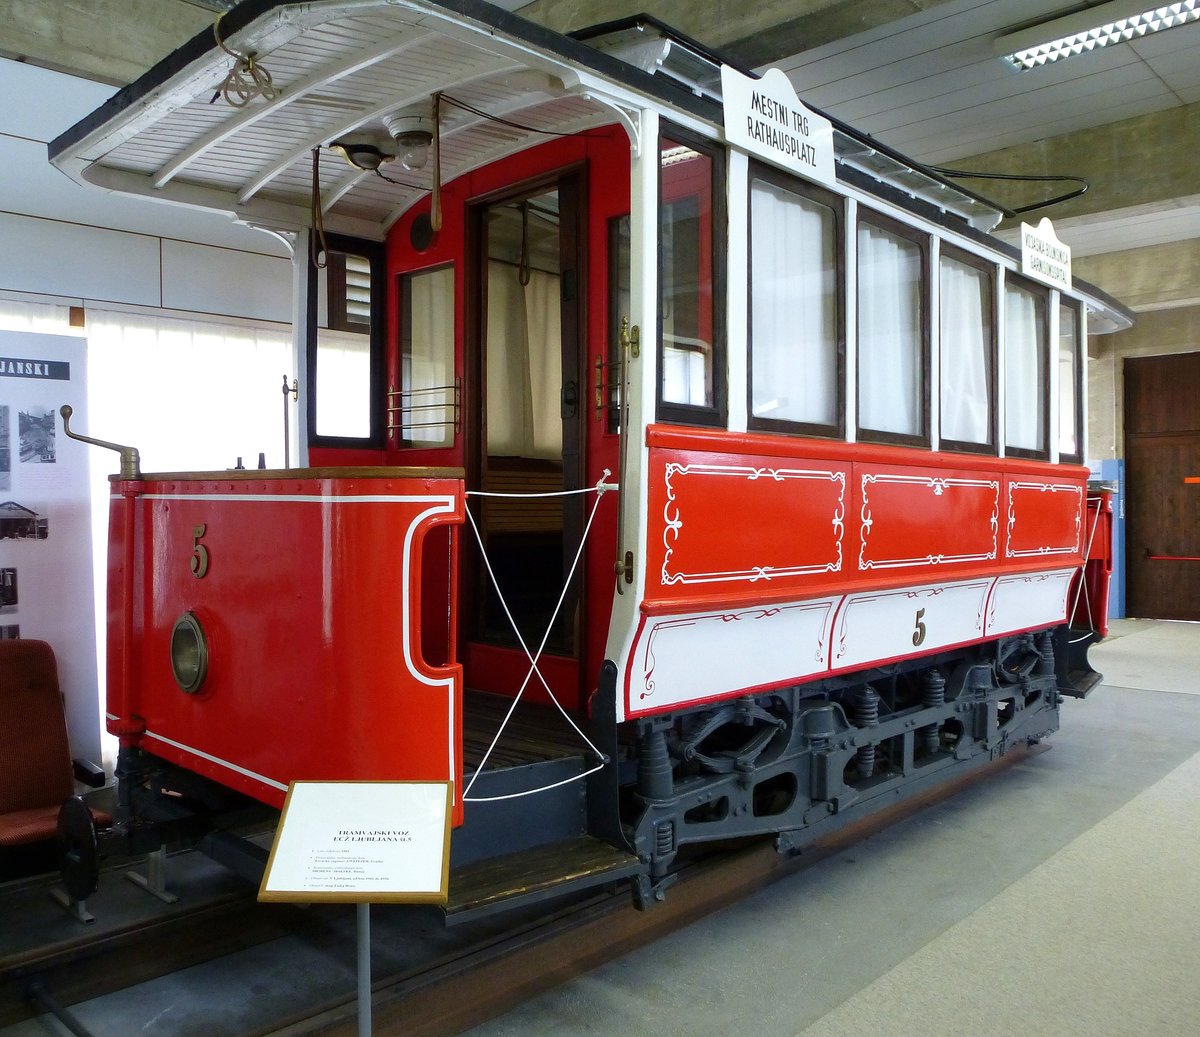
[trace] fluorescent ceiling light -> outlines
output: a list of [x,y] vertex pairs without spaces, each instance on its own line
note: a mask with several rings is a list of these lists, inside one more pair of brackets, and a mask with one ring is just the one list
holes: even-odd
[[1141,6],[1147,0],[1115,0],[1089,9],[1001,37],[995,43],[994,52],[1020,70],[1035,68],[1063,58],[1084,54],[1108,45],[1133,40],[1152,33],[1200,20],[1200,0],[1181,0],[1147,8]]

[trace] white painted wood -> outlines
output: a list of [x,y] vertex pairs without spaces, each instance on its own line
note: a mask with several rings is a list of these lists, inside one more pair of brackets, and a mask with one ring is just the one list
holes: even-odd
[[835,623],[831,666],[835,669],[860,667],[873,662],[920,654],[982,638],[984,634],[984,613],[992,578],[910,587],[892,591],[870,592],[848,596],[839,611]]
[[999,578],[992,592],[987,611],[986,633],[989,638],[1029,628],[1063,622],[1066,617],[1068,590],[1076,569],[1064,569],[1051,572]]
[[642,630],[633,654],[629,706],[631,712],[663,709],[746,689],[804,678],[822,672],[828,666],[830,628],[839,597],[790,604],[655,618]]

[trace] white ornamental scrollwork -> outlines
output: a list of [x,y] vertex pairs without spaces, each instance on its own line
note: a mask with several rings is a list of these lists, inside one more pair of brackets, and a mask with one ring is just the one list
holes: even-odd
[[[1000,485],[998,480],[869,473],[862,476],[862,498],[859,570],[914,567],[973,561],[991,561],[997,557],[1000,496]],[[868,485],[881,484],[907,484],[932,490],[935,496],[943,496],[948,489],[963,488],[990,489],[994,495],[992,513],[990,517],[991,537],[991,551],[953,554],[931,552],[921,556],[890,559],[868,558],[869,540],[875,521],[871,514]]]
[[[1009,482],[1009,492],[1006,541],[1006,556],[1010,558],[1025,557],[1040,557],[1061,554],[1076,554],[1081,550],[1082,524],[1084,493],[1083,486],[1057,483],[1020,481]],[[1022,490],[1032,490],[1037,492],[1054,494],[1063,493],[1074,494],[1079,502],[1073,517],[1074,531],[1074,544],[1067,546],[1039,545],[1035,547],[1021,550],[1013,549],[1013,535],[1017,520],[1016,509],[1016,492]]]
[[[841,571],[843,560],[843,540],[845,529],[845,473],[819,469],[815,470],[668,462],[665,467],[664,480],[666,499],[663,509],[663,534],[664,556],[661,573],[662,585],[738,582],[754,583],[789,576]],[[782,484],[793,480],[827,482],[837,486],[835,510],[830,519],[835,539],[835,554],[829,561],[810,565],[786,565],[754,564],[744,569],[692,572],[672,571],[673,554],[685,524],[677,502],[674,480],[683,475],[741,479],[750,482],[766,479]]]

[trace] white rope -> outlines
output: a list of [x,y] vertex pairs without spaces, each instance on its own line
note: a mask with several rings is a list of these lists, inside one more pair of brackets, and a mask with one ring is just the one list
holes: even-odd
[[[536,492],[532,493],[522,492],[505,492],[472,490],[466,491],[466,496],[516,499],[562,497],[580,495],[584,495],[595,492],[600,496],[609,491],[614,491],[620,488],[618,484],[604,482],[602,478],[596,485],[573,490]],[[606,468],[605,475],[609,474]]]
[[[1095,518],[1090,530],[1088,540],[1084,553],[1084,561],[1080,568],[1080,582],[1068,618],[1068,624],[1078,608],[1081,596],[1086,597],[1087,610],[1089,621],[1091,620],[1091,606],[1090,595],[1087,591],[1086,582],[1086,566],[1094,540],[1101,518],[1101,509],[1097,507]],[[1089,632],[1081,637],[1068,641],[1069,644],[1080,643],[1095,633],[1094,625],[1090,624]]]
[[[562,496],[595,492],[597,496],[586,524],[562,591],[550,618],[536,654],[531,653],[508,606],[493,569],[480,533],[470,509],[466,509],[466,514],[490,580],[517,640],[530,664],[530,668],[480,763],[467,783],[463,798],[463,802],[487,802],[517,798],[549,790],[586,777],[602,768],[609,761],[579,727],[555,696],[538,665],[577,569],[601,499],[605,492],[616,487],[605,481],[612,472],[606,468],[596,486],[578,490],[533,494],[504,494],[469,491],[468,495],[502,497],[531,497]],[[556,708],[572,728],[602,762],[591,770],[543,787],[503,796],[471,798],[470,792],[487,763],[532,678],[535,674]]]
[[606,764],[606,760],[587,771],[535,789],[500,796],[484,797],[473,797],[467,798],[464,794],[464,802],[477,803],[495,802],[520,798],[542,792],[548,791],[585,778],[601,770]]

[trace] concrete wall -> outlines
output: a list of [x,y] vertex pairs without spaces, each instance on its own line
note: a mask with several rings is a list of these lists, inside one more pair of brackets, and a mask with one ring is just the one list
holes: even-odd
[[1139,313],[1134,327],[1111,335],[1095,337],[1089,340],[1089,458],[1096,460],[1124,457],[1123,360],[1128,357],[1182,353],[1200,350],[1200,305]]

